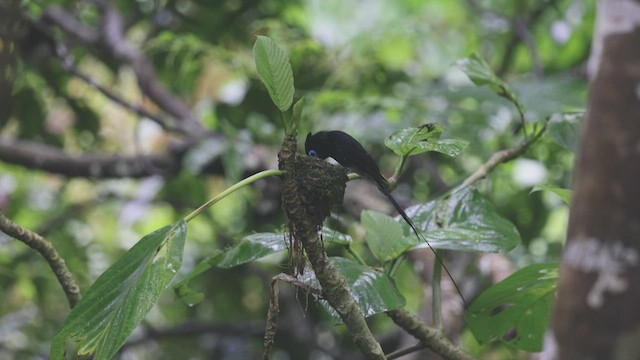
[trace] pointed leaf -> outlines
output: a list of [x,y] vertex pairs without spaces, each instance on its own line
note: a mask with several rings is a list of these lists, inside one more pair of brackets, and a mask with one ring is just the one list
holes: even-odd
[[[366,317],[402,307],[406,304],[405,299],[397,289],[393,281],[388,275],[350,259],[339,257],[330,257],[331,260],[338,270],[345,278],[350,289],[352,295]],[[312,269],[307,268],[301,278],[302,281],[316,288],[320,287],[317,279]],[[337,313],[325,301],[321,301],[322,305],[340,322],[340,319]]]
[[537,352],[541,350],[544,342],[544,336],[550,317],[558,276],[558,264],[534,264],[520,270],[501,282],[493,286],[481,294],[473,303],[466,312],[466,318],[472,332],[481,344],[494,340],[499,340],[514,348],[531,352]]
[[571,205],[572,194],[572,190],[568,189],[553,187],[545,185],[536,185],[531,191],[531,193],[538,191],[547,191],[553,193],[562,199],[565,204],[570,205]]
[[[288,58],[285,52],[271,39],[264,36],[258,36],[253,48],[253,52],[255,60],[257,71],[261,80],[265,85],[274,104],[283,112],[287,111],[290,107],[293,101],[294,89],[293,72]],[[289,129],[291,124],[286,124]]]
[[[495,252],[507,252],[521,242],[520,235],[513,224],[496,213],[491,204],[476,191],[475,187],[463,185],[455,188],[438,199],[427,203],[413,206],[405,210],[422,233],[432,247],[464,251]],[[404,228],[405,236],[411,236],[411,230],[407,224]],[[418,247],[426,247],[427,245],[423,243]]]
[[458,67],[466,74],[475,85],[480,86],[486,85],[498,95],[507,99],[515,105],[522,118],[524,118],[525,109],[523,104],[517,96],[505,82],[496,75],[486,61],[480,57],[477,53],[473,53],[469,58],[462,59],[457,62]]
[[439,124],[429,124],[426,126],[406,128],[396,131],[392,135],[385,139],[385,145],[394,151],[398,155],[403,156],[414,155],[429,151],[434,151],[442,153],[452,157],[456,156],[464,150],[468,144],[466,141],[457,139],[448,139],[440,140],[439,138],[444,129]]
[[61,329],[52,342],[51,359],[64,359],[66,342],[73,342],[79,348],[78,353],[82,355],[94,354],[94,359],[111,359],[122,345],[133,330],[144,318],[156,302],[161,293],[169,284],[181,266],[187,227],[183,220],[172,226],[167,226],[145,236],[120,259],[100,276],[73,310],[69,313]]

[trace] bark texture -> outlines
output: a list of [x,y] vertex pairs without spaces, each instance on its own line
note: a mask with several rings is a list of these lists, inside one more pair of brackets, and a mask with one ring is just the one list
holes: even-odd
[[[640,359],[640,126],[640,28],[634,26],[599,37],[602,41],[597,68],[590,90],[587,115],[574,178],[574,198],[571,210],[567,240],[558,288],[558,297],[553,322],[556,359]],[[629,3],[631,7],[638,6],[631,1],[601,1],[599,11],[606,6],[608,11],[623,3]],[[633,16],[633,12],[623,11],[616,16]],[[626,24],[638,24],[636,19]],[[620,22],[621,18],[608,20]]]

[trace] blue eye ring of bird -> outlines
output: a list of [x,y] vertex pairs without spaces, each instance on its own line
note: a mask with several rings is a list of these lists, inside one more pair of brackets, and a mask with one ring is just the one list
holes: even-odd
[[308,155],[312,157],[317,158],[318,156],[317,152],[315,150],[311,149],[310,151],[309,149]]

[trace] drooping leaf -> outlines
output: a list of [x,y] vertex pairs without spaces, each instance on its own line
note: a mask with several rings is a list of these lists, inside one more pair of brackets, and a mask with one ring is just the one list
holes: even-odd
[[[397,290],[396,286],[388,275],[350,259],[339,257],[330,257],[331,260],[338,270],[345,278],[355,300],[366,317],[391,310],[399,308],[405,305],[405,300],[401,293]],[[320,288],[318,281],[312,269],[307,268],[301,278],[306,283],[316,288]],[[324,307],[339,321],[340,319],[337,313],[325,301],[321,301]]]
[[477,53],[473,53],[469,58],[462,59],[457,62],[458,67],[466,74],[475,85],[480,86],[486,85],[498,95],[505,98],[513,103],[522,117],[524,117],[525,109],[523,104],[518,97],[506,83],[495,74],[487,62],[480,57]]
[[581,112],[579,113],[562,113],[554,114],[549,121],[547,130],[551,139],[559,145],[568,150],[575,152],[577,151],[579,141],[581,125],[585,114]]
[[95,359],[111,359],[116,353],[136,326],[140,323],[156,302],[161,293],[165,290],[181,266],[187,227],[183,220],[172,226],[167,226],[145,236],[119,260],[102,274],[94,283],[74,309],[69,313],[61,329],[52,341],[51,358],[57,360],[63,359],[67,342],[73,343],[78,349],[78,354],[85,355],[93,354]]
[[[466,251],[493,252],[507,252],[521,242],[520,236],[514,225],[496,212],[493,207],[474,187],[462,185],[453,189],[448,193],[433,201],[423,204],[419,204],[406,209],[406,214],[410,217],[432,247],[437,248]],[[404,228],[405,236],[411,236],[411,230],[407,224]],[[423,243],[417,246],[424,247],[428,246]]]
[[403,156],[414,155],[429,151],[436,151],[454,157],[463,151],[469,143],[465,141],[457,139],[439,139],[443,129],[439,124],[429,124],[425,126],[407,128],[396,131],[385,140],[385,145],[391,149],[398,155]]
[[379,262],[385,262],[397,258],[409,249],[421,242],[414,236],[405,236],[402,223],[387,215],[372,211],[366,210],[361,213],[361,222],[366,231],[367,237],[367,245]]
[[496,340],[501,341],[512,347],[529,352],[536,352],[542,350],[544,336],[550,317],[558,275],[558,269],[557,264],[534,264],[520,270],[501,282],[493,286],[481,294],[473,303],[466,312],[466,318],[472,332],[481,344]]
[[[285,52],[271,39],[264,36],[258,36],[253,48],[253,52],[255,60],[257,71],[261,80],[265,85],[274,104],[283,112],[287,111],[290,107],[293,101],[294,89],[293,72],[288,58]],[[289,129],[291,124],[286,124]]]
[[572,190],[568,189],[553,187],[545,185],[536,185],[531,191],[531,193],[538,191],[547,191],[553,193],[562,199],[565,204],[570,205],[571,205],[572,195]]

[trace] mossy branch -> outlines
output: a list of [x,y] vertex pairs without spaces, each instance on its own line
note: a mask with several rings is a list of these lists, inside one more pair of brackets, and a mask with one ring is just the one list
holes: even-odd
[[[290,251],[294,252],[298,243],[305,250],[308,259],[322,288],[322,296],[337,312],[348,329],[352,340],[367,359],[386,359],[381,347],[372,334],[359,307],[351,294],[346,281],[326,255],[322,241],[318,234],[319,228],[335,203],[341,203],[347,178],[344,169],[318,160],[297,155],[297,144],[294,137],[287,137],[279,154],[279,168],[284,171],[282,178],[283,206],[291,238]],[[300,272],[299,263],[295,271]],[[319,202],[319,206],[311,206]]]
[[427,348],[445,359],[454,360],[473,360],[474,358],[465,352],[459,347],[452,343],[444,334],[441,329],[432,328],[423,323],[419,318],[404,309],[388,310],[387,314],[397,325],[404,329],[413,336],[420,341],[423,348]]

